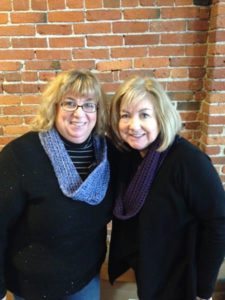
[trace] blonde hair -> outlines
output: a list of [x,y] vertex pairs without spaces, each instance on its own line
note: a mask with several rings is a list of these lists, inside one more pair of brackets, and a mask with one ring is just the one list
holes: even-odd
[[128,148],[122,139],[120,135],[118,126],[120,118],[120,109],[122,104],[128,105],[135,102],[136,103],[140,101],[145,97],[149,95],[149,100],[151,100],[154,107],[159,128],[161,140],[161,143],[157,151],[163,151],[168,148],[174,140],[175,136],[181,129],[181,119],[179,114],[165,91],[156,79],[149,77],[134,76],[129,78],[122,83],[116,93],[112,99],[110,110],[110,129],[109,134],[116,144],[120,149],[128,149]]
[[55,120],[56,116],[56,108],[57,104],[61,101],[64,95],[69,91],[79,95],[85,96],[94,95],[98,108],[97,115],[98,113],[97,122],[95,128],[95,132],[99,134],[104,134],[106,129],[107,116],[107,112],[106,97],[102,89],[98,80],[95,75],[88,70],[68,70],[70,71],[63,72],[59,74],[52,80],[48,83],[42,95],[42,100],[37,114],[32,123],[32,127],[34,131],[46,131],[51,129],[54,125]]

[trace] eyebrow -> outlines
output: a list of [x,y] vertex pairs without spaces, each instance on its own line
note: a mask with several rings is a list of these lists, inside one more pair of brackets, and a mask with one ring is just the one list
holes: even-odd
[[[72,98],[68,96],[69,97],[64,98],[67,99],[68,99],[72,101],[77,101],[77,99],[76,98]],[[93,101],[94,99],[95,98],[90,98],[92,97],[88,98],[84,100],[85,102],[89,101]]]
[[[151,110],[149,111],[153,112],[153,108],[144,108],[142,109],[141,109],[137,112],[142,112],[147,110]],[[123,109],[119,112],[123,112],[130,113],[128,110],[124,109]]]

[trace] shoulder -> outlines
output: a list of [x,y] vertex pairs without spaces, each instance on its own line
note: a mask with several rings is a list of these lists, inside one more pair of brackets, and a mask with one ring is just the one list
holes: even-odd
[[1,153],[3,155],[11,156],[15,157],[28,156],[33,156],[33,152],[40,149],[41,146],[39,138],[37,132],[29,132],[15,139],[6,145],[3,149]]
[[188,163],[191,161],[194,162],[205,162],[210,163],[210,157],[199,148],[198,147],[182,137],[178,137],[177,141],[174,144],[171,149],[171,156],[172,156],[178,161],[180,161]]

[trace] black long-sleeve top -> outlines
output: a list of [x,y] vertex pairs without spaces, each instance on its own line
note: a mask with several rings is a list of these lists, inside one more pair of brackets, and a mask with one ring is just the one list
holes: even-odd
[[[124,221],[114,218],[109,259],[109,274],[112,282],[130,267],[134,268],[136,275],[139,296],[141,300],[195,300],[197,296],[204,298],[211,298],[219,269],[225,254],[225,193],[219,177],[208,157],[196,147],[181,137],[172,148],[163,162],[154,180],[144,205],[138,215],[128,220]],[[118,162],[118,187],[122,184],[127,185],[135,172],[140,162],[140,156],[135,152],[124,154]]]
[[98,205],[93,206],[83,202],[73,200],[63,195],[59,187],[58,182],[49,159],[41,145],[37,133],[30,132],[8,144],[0,154],[0,299],[4,296],[7,289],[20,296],[30,300],[56,300],[76,292],[88,283],[99,271],[105,257],[106,247],[106,225],[111,218],[112,200],[112,188],[110,184],[104,200]]

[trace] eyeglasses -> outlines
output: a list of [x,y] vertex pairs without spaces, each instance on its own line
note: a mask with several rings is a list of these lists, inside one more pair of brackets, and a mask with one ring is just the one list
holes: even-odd
[[62,101],[60,105],[64,111],[72,112],[76,111],[80,106],[84,112],[88,113],[92,113],[96,112],[97,108],[97,104],[92,102],[86,102],[82,105],[77,105],[77,103],[75,101],[71,100],[68,99],[67,101],[66,99]]

